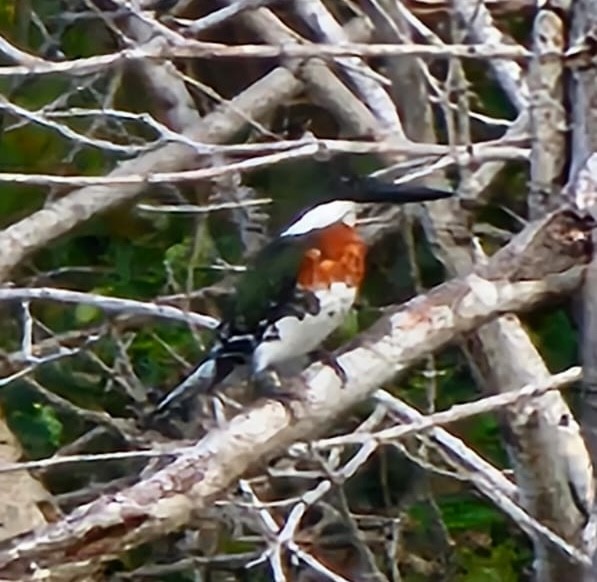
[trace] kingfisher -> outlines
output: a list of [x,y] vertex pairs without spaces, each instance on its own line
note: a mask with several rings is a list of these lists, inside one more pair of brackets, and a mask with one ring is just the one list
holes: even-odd
[[[276,366],[303,356],[323,356],[321,345],[332,332],[339,327],[355,303],[364,277],[367,246],[356,227],[358,205],[362,203],[404,203],[436,200],[454,196],[454,191],[411,185],[397,185],[368,176],[362,177],[344,173],[341,177],[333,177],[328,193],[306,208],[268,244],[258,253],[241,277],[224,311],[222,322],[216,330],[214,346],[189,376],[157,405],[156,412],[161,412],[175,402],[184,400],[200,392],[209,393],[238,366],[248,365],[255,383],[272,387],[271,378],[277,378]],[[323,358],[344,380],[344,372],[332,356]],[[267,393],[274,397],[275,390]]]

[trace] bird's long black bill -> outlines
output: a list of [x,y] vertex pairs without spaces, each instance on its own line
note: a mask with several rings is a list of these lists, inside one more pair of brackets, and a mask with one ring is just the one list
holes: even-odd
[[355,156],[340,154],[327,161],[329,183],[326,194],[330,200],[337,199],[346,199],[358,202],[387,203],[396,203],[400,204],[412,202],[423,202],[453,197],[457,194],[452,190],[436,188],[413,184],[395,184],[370,176],[362,174],[356,170]]
[[431,201],[441,199],[451,198],[456,194],[454,191],[416,185],[404,184],[394,184],[373,178],[368,177],[358,179],[358,183],[352,186],[360,190],[359,195],[360,201],[381,203],[385,202],[403,204],[405,203]]

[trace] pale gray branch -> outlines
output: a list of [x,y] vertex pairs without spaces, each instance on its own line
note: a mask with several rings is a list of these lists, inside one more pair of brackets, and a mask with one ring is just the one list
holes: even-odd
[[417,432],[465,419],[475,415],[491,412],[503,407],[534,399],[553,390],[558,390],[581,379],[583,370],[579,367],[573,367],[563,372],[553,375],[542,381],[526,385],[521,388],[482,398],[477,401],[454,405],[447,410],[424,416],[407,424],[393,427],[373,432],[355,432],[345,435],[323,439],[312,444],[316,447],[325,448],[354,443],[363,443],[369,440],[373,439],[379,442],[403,438]]
[[63,303],[73,303],[90,305],[109,313],[117,313],[161,319],[173,320],[211,329],[216,328],[220,321],[212,317],[188,311],[184,311],[175,307],[128,299],[106,296],[97,294],[45,287],[37,288],[0,288],[0,301],[15,301],[32,300],[53,301]]
[[[186,40],[184,44],[170,45],[154,43],[104,55],[59,62],[43,61],[32,66],[14,65],[0,68],[0,77],[57,74],[81,75],[95,73],[124,63],[142,60],[167,60],[177,58],[230,58],[234,57],[255,58],[272,58],[276,57],[284,59],[351,57],[414,56],[432,58],[452,56],[469,59],[530,59],[533,53],[518,45],[457,44],[440,46],[411,44],[407,45],[350,43],[334,45],[320,43],[273,45],[269,44],[251,45],[229,45]],[[556,52],[551,56],[564,57],[561,53]]]
[[[126,174],[116,171],[107,176],[64,176],[44,174],[0,172],[0,182],[8,182],[22,184],[78,186],[111,186],[174,183],[209,179],[229,173],[255,169],[294,159],[313,157],[321,152],[320,142],[314,141],[312,143],[278,153],[255,157],[242,161],[193,170],[166,172],[154,172],[150,170],[145,174]],[[455,161],[470,160],[479,163],[485,160],[508,159],[528,159],[529,149],[513,146],[491,145],[477,144],[477,147],[469,149],[465,146],[453,148],[437,144],[391,143],[376,143],[363,146],[355,145],[337,145],[331,142],[325,149],[335,152],[341,151],[357,153],[374,152],[380,153],[391,152],[407,156],[444,156],[447,165]]]

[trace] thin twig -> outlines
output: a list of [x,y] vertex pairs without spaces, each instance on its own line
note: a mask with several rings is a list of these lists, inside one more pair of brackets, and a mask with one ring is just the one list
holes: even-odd
[[[9,182],[21,184],[85,186],[96,185],[109,185],[156,184],[210,179],[231,172],[247,171],[294,159],[300,159],[314,156],[320,152],[320,143],[326,143],[326,139],[308,145],[278,153],[253,158],[239,162],[235,162],[219,166],[186,171],[149,173],[145,175],[79,176],[62,176],[47,174],[32,174],[4,172],[0,174],[0,182]],[[471,152],[463,148],[451,148],[447,146],[431,144],[403,144],[381,143],[369,144],[365,147],[346,142],[341,145],[331,144],[330,151],[360,153],[383,152],[391,152],[414,156],[421,155],[431,155],[444,156],[447,164],[456,162],[452,156],[455,155],[461,159],[468,160],[472,156],[477,164],[485,160],[506,159],[528,159],[529,149],[512,146],[487,146],[479,144]]]
[[0,288],[0,302],[5,301],[44,300],[65,303],[74,303],[91,305],[109,313],[125,313],[131,315],[173,320],[213,329],[219,324],[218,320],[212,317],[180,309],[169,305],[159,305],[149,302],[105,296],[97,294],[46,287],[38,288]]
[[468,418],[472,416],[489,412],[527,400],[541,396],[552,390],[558,390],[580,380],[582,376],[582,367],[576,366],[550,377],[543,381],[527,385],[518,390],[512,390],[484,398],[474,402],[454,405],[447,410],[424,416],[405,425],[397,426],[371,433],[361,432],[317,441],[313,446],[320,448],[326,448],[339,445],[363,443],[372,438],[379,441],[387,441],[405,437],[412,434]]
[[[217,43],[206,43],[188,40],[183,44],[172,46],[164,43],[140,46],[105,55],[91,57],[59,62],[43,61],[31,66],[15,65],[0,68],[0,77],[57,74],[83,75],[93,73],[136,60],[168,60],[178,58],[273,58],[290,59],[294,58],[357,57],[413,56],[432,58],[455,56],[470,59],[532,59],[532,52],[519,45],[457,44],[441,46],[413,44],[408,45],[349,43],[332,45],[319,43],[303,44],[272,45],[262,44],[228,45]],[[555,58],[564,58],[566,53],[556,52],[548,56]]]

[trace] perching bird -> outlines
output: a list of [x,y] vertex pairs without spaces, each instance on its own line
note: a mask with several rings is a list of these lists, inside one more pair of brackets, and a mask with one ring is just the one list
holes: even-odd
[[[357,203],[396,203],[419,202],[451,197],[454,192],[419,186],[390,184],[371,177],[363,178],[350,176],[335,181],[328,194],[306,209],[270,243],[262,250],[240,279],[224,318],[217,330],[217,338],[208,355],[187,378],[158,404],[157,413],[174,402],[200,392],[208,392],[220,383],[238,365],[248,364],[255,379],[267,374],[278,364],[317,352],[324,340],[341,324],[355,302],[365,271],[366,244],[355,228]],[[332,360],[328,360],[338,373],[343,373]]]

